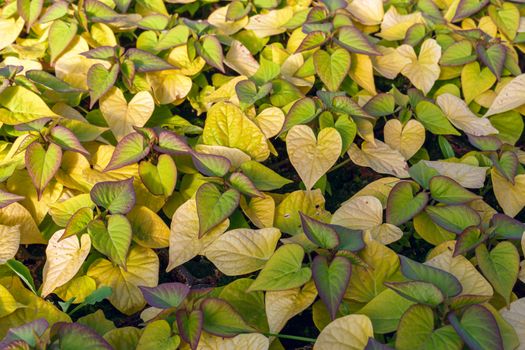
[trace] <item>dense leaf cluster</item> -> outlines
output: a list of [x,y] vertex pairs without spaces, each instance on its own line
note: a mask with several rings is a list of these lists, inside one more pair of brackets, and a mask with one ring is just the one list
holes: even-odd
[[235,0],[224,2],[209,0],[0,0],[0,309],[0,349],[161,349],[281,349],[312,345],[315,350],[350,349],[444,350],[505,350],[525,348],[524,250],[525,164],[524,140],[525,84],[521,57],[525,49],[525,6],[521,0]]

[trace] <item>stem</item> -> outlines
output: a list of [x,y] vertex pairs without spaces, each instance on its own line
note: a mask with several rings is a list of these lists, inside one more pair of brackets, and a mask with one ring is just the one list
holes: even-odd
[[272,336],[280,338],[287,339],[296,340],[311,343],[315,343],[317,339],[304,337],[289,335],[282,334],[268,333],[262,333],[263,335],[268,336]]
[[350,158],[348,158],[341,162],[342,163],[337,164],[330,169],[329,169],[327,173],[333,172],[334,171],[344,166],[350,162],[351,161]]

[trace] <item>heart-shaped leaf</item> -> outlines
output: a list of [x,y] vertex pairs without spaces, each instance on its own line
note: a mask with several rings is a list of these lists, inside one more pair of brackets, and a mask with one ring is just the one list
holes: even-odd
[[351,52],[369,55],[382,55],[377,49],[375,45],[371,43],[370,39],[362,32],[356,27],[350,26],[344,26],[339,29],[339,33],[335,41],[339,45]]
[[51,56],[51,63],[55,62],[57,59],[64,51],[76,36],[78,27],[75,22],[67,22],[60,20],[54,20],[49,30],[49,49]]
[[501,6],[490,5],[488,9],[489,16],[494,22],[497,26],[501,33],[503,33],[508,39],[512,41],[515,37],[520,25],[520,12],[518,8],[514,4],[510,3],[502,3]]
[[222,177],[227,174],[231,167],[231,162],[225,157],[217,155],[209,154],[194,152],[192,150],[191,155],[193,162],[198,171],[207,176],[213,176]]
[[176,165],[172,157],[166,154],[162,154],[158,157],[156,165],[149,161],[142,161],[139,165],[139,174],[142,181],[146,187],[152,194],[159,195],[163,195],[168,198],[173,192],[175,188],[177,180],[177,170]]
[[206,332],[223,337],[230,337],[241,333],[254,332],[253,328],[247,325],[243,319],[230,304],[223,300],[216,298],[208,297],[200,305],[200,309],[203,313],[204,319],[202,327]]
[[195,42],[195,47],[199,55],[211,66],[216,68],[220,71],[224,73],[224,59],[222,47],[219,41],[215,36],[211,35],[207,35],[202,38],[200,42]]
[[338,232],[333,228],[333,226],[311,218],[300,212],[301,223],[303,231],[306,235],[308,239],[317,245],[321,248],[328,249],[332,249],[339,245],[340,241],[339,240]]
[[286,116],[284,124],[281,132],[287,131],[296,125],[303,124],[307,123],[314,119],[317,115],[317,107],[315,101],[309,97],[305,97],[296,101],[292,106],[288,112]]
[[196,199],[197,211],[199,219],[199,238],[230,216],[239,205],[240,197],[240,193],[234,189],[230,189],[222,193],[219,190],[213,183],[204,183],[198,190],[196,194]]
[[133,178],[127,179],[129,180],[98,182],[92,189],[90,193],[90,197],[94,203],[108,210],[113,214],[126,214],[131,210],[135,203],[136,198],[133,186]]
[[286,145],[288,154],[291,162],[294,167],[303,181],[307,190],[311,189],[315,184],[335,163],[339,157],[342,147],[342,142],[341,137],[335,128],[325,128],[320,131],[317,140],[311,128],[305,125],[295,125],[288,133],[286,139]]
[[400,181],[391,190],[387,200],[386,221],[394,225],[398,226],[408,221],[418,214],[424,209],[428,202],[428,194],[425,192],[421,192],[414,196],[414,190],[412,184],[406,181]]
[[229,176],[229,181],[232,187],[236,189],[240,192],[250,197],[257,197],[264,198],[264,194],[258,190],[254,184],[249,177],[240,172],[235,172]]
[[450,205],[448,206],[427,206],[425,209],[426,213],[429,215],[433,222],[451,232],[459,234],[468,227],[473,226],[478,226],[481,221],[479,214],[471,208],[465,205]]
[[140,289],[147,303],[151,306],[162,309],[176,308],[181,305],[190,291],[190,289],[186,284],[174,282],[172,283],[164,283],[154,287],[139,286]]
[[190,312],[183,310],[179,310],[176,314],[177,326],[180,333],[181,338],[190,345],[192,350],[196,350],[199,342],[202,330],[203,324],[203,320],[204,316],[202,310],[194,310]]
[[89,88],[90,96],[90,108],[92,108],[97,101],[106,93],[113,87],[117,79],[120,68],[119,64],[114,64],[109,70],[102,64],[94,64],[89,70],[87,76],[87,84]]
[[481,305],[472,305],[465,310],[462,315],[461,320],[458,320],[456,313],[454,312],[449,313],[447,318],[461,338],[469,348],[479,350],[504,350],[501,333],[496,320],[490,311]]
[[125,216],[118,214],[109,216],[107,220],[107,224],[102,220],[98,219],[93,221],[89,224],[87,229],[90,236],[91,236],[93,245],[98,251],[107,256],[115,263],[123,267],[126,267],[126,260],[132,237],[132,231],[131,226],[128,220]]
[[60,125],[57,125],[50,130],[49,135],[50,140],[54,143],[58,145],[64,150],[72,151],[82,153],[85,157],[89,156],[89,152],[84,148],[77,137],[72,131],[65,127]]
[[323,83],[325,84],[329,91],[337,91],[344,79],[348,74],[350,67],[351,60],[350,55],[346,49],[337,49],[331,53],[323,50],[318,50],[313,54],[313,59],[316,72]]
[[481,60],[491,71],[495,75],[498,80],[500,79],[502,74],[507,53],[507,50],[505,46],[501,44],[494,44],[487,48],[482,45],[483,44],[478,44],[477,49],[477,53]]
[[330,263],[325,256],[317,255],[312,264],[312,275],[317,289],[322,300],[326,306],[330,314],[332,320],[336,318],[336,314],[339,308],[350,279],[352,268],[350,261],[345,257],[339,256],[335,257]]
[[475,248],[480,244],[484,242],[488,237],[488,235],[484,234],[483,235],[481,231],[478,227],[472,226],[467,228],[457,237],[454,251],[453,256],[463,255],[471,250]]
[[104,171],[114,170],[138,162],[150,153],[150,148],[145,138],[139,133],[135,132],[127,135],[118,143],[114,150],[110,160]]
[[440,202],[447,204],[461,204],[469,202],[480,198],[481,197],[469,191],[463,187],[458,183],[452,179],[448,177],[439,175],[440,176],[434,176],[430,181],[429,185],[432,198]]
[[38,142],[33,142],[27,147],[25,155],[25,162],[26,168],[37,191],[38,199],[40,199],[44,190],[47,185],[55,175],[61,164],[62,156],[62,149],[58,145],[51,143],[48,145],[47,150]]
[[480,64],[476,61],[465,65],[461,72],[461,82],[462,90],[466,103],[468,104],[483,93],[489,89],[493,86],[497,79],[495,75],[491,71],[487,66],[480,70]]
[[83,233],[86,231],[89,224],[93,219],[93,209],[90,207],[84,207],[75,212],[68,221],[63,234],[60,240],[74,235],[78,235]]
[[425,128],[421,123],[414,119],[409,120],[404,126],[398,119],[391,119],[384,125],[384,135],[385,143],[389,145],[390,147],[399,151],[407,160],[416,154],[423,145],[425,141]]
[[386,286],[405,298],[420,304],[428,305],[434,307],[442,303],[444,299],[442,292],[434,284],[426,282],[416,281],[411,281],[407,282],[385,282],[385,287]]
[[491,155],[491,159],[493,163],[496,168],[507,180],[513,184],[515,183],[514,179],[518,173],[519,159],[515,152],[511,151],[503,151],[499,157],[499,158],[494,154]]

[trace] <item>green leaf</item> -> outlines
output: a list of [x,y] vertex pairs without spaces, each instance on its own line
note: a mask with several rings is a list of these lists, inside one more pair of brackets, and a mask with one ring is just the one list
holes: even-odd
[[287,131],[291,128],[296,125],[308,123],[312,120],[318,115],[317,108],[315,101],[308,97],[300,99],[294,103],[288,112],[281,132]]
[[213,176],[222,177],[227,174],[231,167],[231,162],[225,157],[217,155],[200,153],[191,151],[191,156],[194,164],[198,171],[207,176]]
[[127,218],[122,215],[116,214],[109,216],[107,223],[107,227],[105,222],[99,219],[91,222],[88,226],[87,230],[92,239],[92,244],[98,251],[107,256],[116,264],[125,267],[132,236],[132,231],[131,226]]
[[430,283],[438,287],[443,294],[443,296],[447,298],[455,296],[461,293],[462,287],[458,279],[451,274],[447,272],[437,268],[423,264],[417,262],[400,255],[401,271],[404,276],[412,280]]
[[0,122],[13,125],[30,122],[45,117],[55,117],[57,116],[45,103],[40,96],[29,90],[21,86],[9,86],[0,95]]
[[50,90],[61,93],[79,93],[84,90],[73,87],[69,84],[59,79],[55,76],[45,71],[41,70],[28,70],[25,74],[27,78],[28,78],[34,82],[41,85]]
[[116,145],[110,160],[104,171],[109,171],[121,168],[128,165],[136,163],[140,161],[150,153],[150,147],[146,139],[140,134],[135,132],[127,135]]
[[339,32],[338,36],[334,40],[337,44],[341,46],[347,50],[351,52],[363,54],[368,55],[381,55],[381,53],[376,49],[375,45],[371,43],[369,38],[361,31],[358,28],[350,26],[344,26],[339,28]]
[[512,291],[518,277],[520,261],[519,253],[516,247],[511,242],[500,242],[489,252],[485,244],[479,245],[476,249],[476,254],[477,262],[483,274],[489,281],[497,292],[503,297],[508,305],[512,296]]
[[341,157],[346,153],[353,142],[357,133],[357,126],[353,119],[351,119],[348,115],[344,114],[338,117],[334,124],[334,128],[338,131],[341,137],[342,142],[341,153]]
[[240,172],[235,172],[230,175],[229,180],[231,186],[243,194],[252,197],[259,197],[264,198],[264,194],[259,191],[249,177]]
[[195,47],[199,55],[211,66],[215,68],[224,73],[225,72],[223,63],[224,57],[222,47],[219,41],[215,36],[211,35],[207,35],[202,38],[200,42],[195,42]]
[[490,5],[488,9],[488,13],[490,17],[494,22],[497,26],[501,33],[503,33],[511,42],[515,37],[520,25],[520,12],[518,8],[514,4],[510,3],[503,2],[500,6]]
[[213,228],[222,222],[232,214],[239,205],[240,197],[240,193],[234,189],[230,189],[222,193],[219,190],[213,183],[205,183],[197,190],[196,197],[197,212],[199,219],[199,238],[201,237]]
[[18,261],[19,260],[11,259],[6,262],[6,266],[10,268],[24,283],[35,295],[39,295],[36,288],[31,274],[29,270],[23,263]]
[[53,325],[51,332],[58,340],[61,349],[74,349],[111,350],[112,348],[107,341],[94,331],[86,326],[76,323],[70,323],[60,322]]
[[422,101],[417,104],[416,108],[416,112],[417,118],[425,127],[429,131],[434,134],[439,135],[461,135],[452,125],[443,112],[438,106],[431,102],[427,101]]
[[250,161],[242,163],[240,168],[243,173],[250,178],[250,179],[254,184],[260,191],[270,191],[278,189],[288,184],[292,183],[292,181],[283,177],[277,173],[260,163],[255,161]]
[[131,210],[135,203],[136,196],[133,186],[133,178],[120,181],[113,181],[99,182],[92,187],[90,194],[91,198],[94,203],[110,211],[111,214],[126,214]]
[[448,319],[449,321],[461,338],[470,349],[477,350],[503,350],[503,343],[500,331],[494,316],[487,309],[480,305],[472,305],[464,311],[460,322],[458,319],[455,312],[448,313]]
[[440,135],[438,137],[438,144],[441,152],[444,158],[446,159],[455,157],[455,153],[451,145],[447,139],[444,136]]
[[460,0],[455,14],[451,22],[456,22],[460,20],[470,16],[478,12],[490,2],[487,0]]
[[385,282],[384,285],[393,290],[405,298],[414,302],[434,307],[442,303],[444,299],[442,292],[434,284],[426,282],[414,281],[410,281],[408,282]]
[[481,222],[479,214],[471,208],[465,205],[455,205],[453,206],[427,206],[425,209],[426,213],[430,216],[433,222],[451,232],[459,234],[468,227],[473,226],[478,226]]
[[43,24],[60,18],[66,15],[68,10],[69,3],[65,1],[56,1],[55,3],[46,9],[45,13],[41,16],[39,22]]
[[206,332],[223,337],[230,337],[241,333],[254,332],[253,328],[247,325],[240,315],[227,302],[217,298],[210,298],[205,299],[200,305],[200,309],[204,315],[202,327]]
[[434,329],[434,312],[429,306],[421,305],[412,305],[403,315],[399,323],[395,344],[397,350],[403,350],[423,349],[426,341],[432,333]]
[[33,142],[27,147],[25,155],[25,162],[26,168],[31,178],[31,180],[37,191],[38,199],[40,199],[44,190],[47,185],[55,175],[61,164],[62,156],[62,150],[58,145],[51,143],[48,145],[47,150],[38,142]]
[[328,249],[332,249],[339,245],[340,242],[338,234],[332,225],[327,224],[309,217],[300,212],[299,213],[301,220],[301,224],[302,228],[308,239],[321,248]]
[[313,31],[309,33],[308,33],[299,46],[296,51],[296,53],[297,53],[310,50],[320,46],[324,44],[327,40],[327,35],[325,32],[321,31]]
[[511,151],[505,151],[500,154],[499,159],[496,154],[491,154],[491,159],[494,165],[501,174],[510,182],[514,184],[514,180],[516,175],[518,175],[518,171],[519,161],[518,157],[515,152]]
[[59,146],[64,150],[68,151],[72,151],[80,153],[87,157],[89,153],[82,145],[79,140],[74,133],[67,128],[61,125],[57,125],[51,129],[49,133],[49,137],[51,141]]
[[49,49],[51,56],[51,63],[55,62],[59,56],[63,53],[76,36],[78,28],[77,24],[74,22],[65,22],[61,20],[55,20],[51,26],[49,30],[49,36],[48,40],[49,44]]
[[178,335],[172,335],[172,330],[170,324],[165,320],[156,320],[149,323],[143,330],[137,345],[136,350],[149,350],[153,349],[174,350],[179,349],[180,339]]
[[196,350],[199,342],[202,330],[204,316],[202,310],[193,310],[190,312],[180,309],[176,314],[177,326],[180,333],[180,337],[189,344],[192,350]]
[[137,72],[141,73],[144,72],[152,72],[173,69],[177,68],[173,66],[157,56],[145,51],[137,49],[132,48],[127,50],[125,54],[125,58],[133,62],[134,65]]
[[491,225],[493,229],[494,234],[498,239],[502,239],[521,240],[522,236],[525,231],[525,224],[520,221],[510,217],[504,214],[498,213],[492,217],[491,221]]
[[140,289],[147,303],[151,306],[162,309],[176,308],[180,306],[190,292],[190,288],[186,285],[182,283],[172,282],[174,283],[164,283],[154,287],[139,286]]
[[333,321],[336,317],[336,314],[341,303],[350,279],[352,268],[350,261],[345,257],[340,256],[336,257],[329,263],[326,257],[319,255],[315,257],[315,258],[312,264],[312,276],[321,299],[326,306]]
[[454,180],[448,177],[439,175],[432,178],[429,185],[432,198],[440,202],[447,204],[461,204],[469,202],[481,198],[481,197],[467,190]]
[[93,65],[89,70],[87,76],[87,84],[89,88],[90,96],[90,108],[92,108],[97,101],[112,87],[113,87],[117,79],[120,67],[117,63],[113,65],[110,70],[106,69],[102,64],[98,63]]
[[26,23],[27,33],[29,31],[34,22],[36,22],[42,11],[44,3],[44,0],[17,0],[17,6],[18,14],[23,18]]
[[93,209],[89,207],[84,207],[75,212],[66,225],[64,233],[60,239],[61,240],[70,236],[82,234],[86,231],[89,224],[93,219]]
[[473,226],[467,228],[457,237],[454,251],[453,256],[463,255],[475,248],[482,243],[487,239],[488,235],[482,233],[478,227]]
[[473,51],[472,44],[467,40],[461,40],[449,46],[443,53],[440,60],[440,64],[446,66],[462,66],[468,63],[472,62],[476,60],[477,56]]
[[412,179],[413,179],[420,185],[425,189],[429,189],[430,185],[430,180],[435,176],[439,175],[439,172],[435,169],[430,167],[420,160],[419,162],[414,165],[409,169],[409,173]]
[[332,53],[322,50],[318,50],[314,53],[313,58],[315,69],[318,76],[328,89],[330,91],[337,91],[339,87],[347,75],[350,68],[351,59],[348,51],[341,49],[335,49]]
[[143,161],[139,163],[139,176],[146,187],[152,194],[159,195],[163,195],[168,198],[173,192],[175,188],[177,179],[177,170],[176,165],[172,157],[166,154],[162,154],[158,157],[156,165],[149,161]]
[[393,187],[388,196],[386,214],[386,221],[391,224],[398,226],[408,221],[418,214],[424,209],[428,202],[428,194],[425,192],[421,192],[414,196],[414,190],[412,184],[406,181],[400,181]]
[[500,79],[504,68],[505,58],[507,54],[507,50],[505,46],[501,44],[494,44],[487,48],[485,48],[482,44],[478,44],[477,49],[478,55],[483,63],[488,67],[498,80]]
[[286,244],[277,249],[250,287],[248,291],[267,290],[282,290],[300,287],[310,279],[312,275],[311,269],[307,267],[302,267],[302,261],[304,257],[304,251],[302,247],[296,244]]
[[393,95],[385,93],[381,93],[372,97],[363,107],[365,111],[374,117],[380,117],[390,115],[394,112],[395,106],[395,99]]

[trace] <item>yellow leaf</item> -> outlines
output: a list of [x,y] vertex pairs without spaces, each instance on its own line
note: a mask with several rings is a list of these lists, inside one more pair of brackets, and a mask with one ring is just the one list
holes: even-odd
[[489,109],[484,116],[487,117],[496,114],[502,113],[519,107],[525,103],[525,74],[521,74],[513,79],[501,89],[496,97],[492,103]]
[[383,207],[385,208],[388,197],[391,190],[399,181],[399,179],[394,177],[384,177],[370,183],[356,193],[353,197],[346,201],[341,204],[343,206],[347,203],[351,201],[354,197],[367,196],[373,196],[380,200]]
[[234,34],[245,27],[248,23],[250,17],[245,16],[235,21],[231,21],[226,19],[226,15],[229,7],[229,5],[219,8],[211,13],[208,18],[208,22],[215,27],[218,33],[224,35],[229,36]]
[[351,13],[351,15],[355,18],[363,25],[376,25],[380,24],[384,15],[383,0],[352,0],[346,9]]
[[278,241],[281,236],[280,230],[273,228],[264,228],[259,230],[245,229],[241,228],[225,232],[205,249],[204,254],[221,272],[229,276],[234,276],[248,274],[263,268],[274,252]]
[[203,332],[199,341],[198,350],[238,350],[242,349],[251,350],[269,350],[269,339],[263,335],[256,333],[240,334],[231,338],[225,338],[212,335],[206,332]]
[[118,43],[114,33],[111,28],[107,25],[103,23],[93,23],[91,26],[91,38],[96,42],[96,46],[114,46],[118,45]]
[[200,72],[206,63],[202,57],[198,56],[192,59],[191,60],[188,54],[188,45],[182,45],[172,49],[169,54],[167,60],[169,63],[179,68],[179,73],[187,76],[191,76],[195,75]]
[[288,21],[292,19],[294,12],[292,8],[288,6],[284,7],[284,8],[276,10],[272,10],[264,14],[260,14],[256,15],[250,17],[248,25],[246,25],[244,29],[251,30],[260,38],[277,35],[282,33],[286,31],[285,25]]
[[84,193],[61,201],[50,204],[49,214],[50,214],[56,224],[61,227],[65,227],[73,214],[80,209],[86,207],[94,208],[95,204],[93,203],[89,194],[88,193]]
[[409,28],[415,24],[420,23],[426,23],[421,13],[417,11],[406,15],[399,14],[395,6],[390,6],[389,10],[385,14],[382,21],[381,26],[381,30],[378,35],[384,39],[389,41],[402,40],[405,38],[406,33]]
[[145,206],[136,205],[127,215],[128,219],[130,222],[133,232],[133,240],[144,247],[157,249],[158,248],[164,248],[169,246],[169,242],[170,230],[161,218],[152,210]]
[[20,225],[20,231],[21,235],[20,240],[20,244],[44,244],[47,242],[41,234],[39,229],[33,218],[27,209],[18,203],[13,203],[0,209],[0,224],[2,225],[11,226]]
[[494,193],[499,205],[501,206],[505,214],[512,217],[516,216],[525,206],[525,174],[517,175],[514,179],[514,184],[508,181],[505,177],[500,174],[498,170],[493,167],[491,170],[491,176]]
[[425,95],[430,91],[440,74],[440,68],[438,63],[441,57],[441,48],[437,42],[433,39],[428,39],[422,43],[419,56],[417,56],[412,46],[404,44],[397,48],[397,50],[401,55],[410,60],[409,64],[402,68],[401,73],[408,78],[415,87],[422,91]]
[[262,161],[268,158],[269,154],[269,150],[266,138],[260,129],[236,106],[230,103],[220,102],[209,108],[202,137],[205,144],[212,145],[217,145],[237,148],[251,156],[255,160]]
[[381,202],[376,197],[370,196],[358,196],[360,197],[355,197],[347,201],[338,209],[334,213],[330,222],[333,224],[342,226],[357,230],[368,230],[380,225],[383,223],[383,208]]
[[360,150],[356,144],[352,144],[348,152],[351,160],[357,165],[371,168],[378,173],[390,174],[400,178],[405,178],[409,177],[408,170],[407,172],[408,166],[405,159],[401,153],[382,142],[378,140],[375,140],[375,145],[367,141],[363,142]]
[[18,250],[20,243],[20,235],[21,237],[20,229],[20,225],[10,226],[0,225],[0,265],[5,264],[7,260],[14,258]]
[[484,93],[485,91],[489,90],[496,81],[496,77],[487,66],[480,70],[480,64],[477,61],[466,64],[461,71],[461,85],[466,104],[468,104],[477,97]]
[[414,119],[409,120],[403,127],[402,123],[396,119],[391,119],[384,125],[384,135],[385,143],[389,145],[390,147],[399,151],[404,156],[406,160],[410,159],[421,148],[425,141],[425,128],[420,122]]
[[167,269],[169,271],[178,266],[184,263],[203,252],[212,242],[225,232],[229,224],[228,218],[199,239],[199,219],[197,213],[196,201],[192,198],[187,201],[176,210],[173,216],[171,226],[169,250],[169,263]]
[[20,306],[12,295],[7,288],[0,284],[0,318],[8,315],[14,312]]
[[111,130],[115,136],[117,140],[121,140],[126,135],[134,131],[133,126],[143,127],[153,113],[155,106],[153,99],[150,93],[146,91],[141,91],[134,96],[128,104],[121,90],[116,87],[112,87],[100,100],[100,109]]
[[224,62],[227,66],[231,68],[240,74],[248,77],[252,76],[256,73],[260,66],[258,62],[252,55],[248,49],[238,40],[234,40],[231,45],[226,55]]
[[525,350],[525,298],[521,298],[514,301],[510,304],[508,308],[503,308],[499,311],[501,315],[514,329],[519,339],[520,345],[516,350]]
[[278,134],[282,128],[285,120],[285,116],[283,112],[280,108],[276,107],[269,107],[260,112],[255,118],[255,122],[259,127],[267,138],[270,138]]
[[135,246],[130,249],[126,262],[126,270],[119,266],[112,265],[114,264],[106,259],[99,259],[92,263],[86,274],[96,280],[98,287],[103,286],[107,286],[111,287],[113,292],[108,299],[119,311],[127,315],[130,315],[139,311],[144,307],[145,301],[141,292],[138,286],[154,287],[158,285],[159,261],[156,253],[152,249]]
[[384,223],[371,229],[365,232],[365,234],[369,234],[371,238],[383,244],[387,245],[397,241],[402,238],[403,232],[400,228],[392,224]]
[[386,78],[393,79],[397,77],[397,76],[405,66],[411,63],[411,59],[400,54],[398,50],[390,47],[386,47],[378,45],[378,50],[383,54],[380,56],[376,56],[372,57],[372,61],[375,69],[382,75]]
[[470,110],[464,101],[456,96],[449,93],[445,93],[437,97],[436,102],[453,125],[464,132],[477,136],[484,136],[498,133],[497,129],[493,127],[489,119],[484,117],[478,117]]
[[91,247],[91,240],[89,235],[85,234],[81,236],[80,241],[77,236],[71,236],[59,241],[65,230],[59,230],[53,234],[48,243],[46,250],[46,262],[43,269],[42,297],[49,295],[57,288],[63,285],[72,279],[79,270],[90,251]]
[[244,213],[256,227],[261,228],[273,227],[274,216],[275,214],[275,201],[271,196],[264,194],[264,198],[258,197],[254,197],[247,200],[243,195],[240,201],[240,205]]
[[468,188],[480,188],[484,186],[486,174],[488,167],[482,167],[466,164],[441,161],[423,161],[426,165],[437,170],[440,175],[446,176],[451,178],[457,182],[462,186]]
[[152,88],[153,94],[156,100],[161,104],[169,104],[185,98],[191,90],[192,84],[192,79],[184,75],[180,74],[178,70],[166,70],[164,71],[147,73],[147,79]]
[[319,335],[315,344],[314,345],[314,350],[363,350],[366,346],[370,337],[373,337],[373,329],[371,321],[367,316],[354,314],[339,318],[333,321],[325,327]]
[[265,295],[265,307],[270,333],[279,333],[290,319],[303,311],[313,303],[317,296],[317,290],[313,281],[311,280],[302,287],[279,291],[267,291]]
[[0,37],[0,50],[2,50],[13,43],[17,38],[22,30],[24,26],[24,21],[22,17],[18,17],[16,20],[13,18],[0,18],[0,33],[3,33]]
[[29,122],[38,119],[46,117],[58,117],[47,105],[38,94],[21,86],[8,86],[0,95],[0,122],[13,125]]
[[86,297],[87,297],[95,291],[97,287],[94,279],[88,276],[80,276],[74,278],[65,284],[57,288],[54,293],[59,296],[62,300],[67,301],[74,297],[73,305],[84,302]]
[[358,54],[352,53],[351,58],[351,64],[349,72],[350,77],[360,86],[375,96],[377,94],[375,86],[373,71],[373,67],[372,62],[369,56],[362,54]]
[[227,147],[223,146],[217,146],[200,144],[195,146],[195,150],[202,153],[222,156],[226,158],[231,162],[232,166],[232,170],[237,169],[245,162],[250,161],[251,157],[242,151],[236,148]]
[[335,128],[325,128],[320,131],[317,140],[311,128],[305,125],[295,125],[289,131],[286,138],[286,147],[290,161],[303,181],[307,190],[310,190],[315,184],[336,162],[341,152],[342,146],[341,136]]

